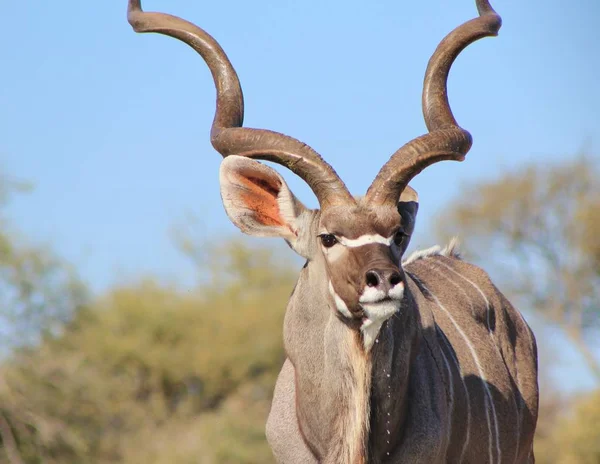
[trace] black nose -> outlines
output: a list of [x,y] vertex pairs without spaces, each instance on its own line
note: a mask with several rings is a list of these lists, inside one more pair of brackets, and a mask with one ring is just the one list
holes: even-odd
[[401,277],[398,271],[392,270],[388,270],[372,269],[366,272],[366,285],[369,287],[374,287],[381,290],[388,291],[396,285],[401,282]]

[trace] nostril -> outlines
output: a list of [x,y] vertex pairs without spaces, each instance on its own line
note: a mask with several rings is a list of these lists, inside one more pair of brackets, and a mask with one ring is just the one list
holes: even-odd
[[393,287],[400,283],[401,281],[401,277],[399,273],[395,272],[393,272],[390,277],[389,280],[390,285]]
[[378,274],[374,271],[368,271],[366,274],[366,283],[368,287],[377,287],[379,284],[379,278]]

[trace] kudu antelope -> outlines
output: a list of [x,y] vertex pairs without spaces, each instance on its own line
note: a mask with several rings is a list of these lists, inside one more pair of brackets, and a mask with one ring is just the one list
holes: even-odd
[[[140,0],[129,0],[128,18],[136,32],[159,32],[186,42],[204,58],[213,76],[217,92],[216,112],[211,132],[211,143],[224,158],[220,170],[221,195],[228,217],[244,232],[254,236],[280,236],[306,261],[288,305],[284,325],[284,339],[287,358],[278,379],[265,434],[278,462],[287,463],[521,463],[534,462],[532,447],[538,404],[536,340],[527,324],[481,269],[461,260],[452,245],[418,252],[401,262],[413,231],[418,207],[417,194],[407,183],[426,167],[441,160],[463,160],[471,145],[471,135],[456,123],[448,103],[446,83],[450,68],[460,51],[479,38],[496,35],[502,21],[486,0],[477,0],[479,16],[456,28],[440,43],[429,62],[424,81],[423,112],[429,132],[399,148],[383,166],[364,197],[354,198],[333,169],[311,147],[281,133],[243,127],[243,97],[236,72],[219,44],[202,29],[176,16],[142,12]],[[271,160],[288,168],[309,185],[319,201],[320,210],[307,210],[289,189],[279,173],[255,159]]]

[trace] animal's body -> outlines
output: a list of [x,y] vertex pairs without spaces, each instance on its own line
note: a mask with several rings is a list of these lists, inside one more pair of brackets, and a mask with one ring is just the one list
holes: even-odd
[[[289,302],[284,323],[284,340],[287,359],[278,378],[266,434],[278,462],[287,464],[470,463],[533,463],[532,447],[538,404],[536,339],[520,314],[497,289],[482,270],[459,259],[451,247],[420,252],[401,263],[415,226],[419,198],[408,182],[426,167],[441,160],[463,160],[471,145],[471,135],[455,121],[448,102],[446,81],[453,61],[464,48],[479,38],[496,34],[502,22],[487,0],[476,0],[480,16],[455,29],[441,42],[429,62],[423,88],[423,112],[429,132],[405,144],[385,163],[364,197],[354,197],[330,165],[305,143],[276,132],[243,127],[243,99],[238,77],[220,45],[202,29],[175,16],[141,11],[140,0],[129,0],[128,19],[137,32],[160,32],[186,42],[202,56],[211,70],[217,91],[217,108],[211,132],[212,145],[224,156],[220,171],[221,196],[228,216],[243,232],[253,235],[282,237],[306,262]],[[319,201],[320,210],[308,210],[290,190],[280,174],[255,159],[265,159],[279,163],[297,174],[310,186]]]
[[[361,350],[361,341],[349,334],[346,343],[335,344],[337,351],[328,364],[320,354],[326,352],[324,327],[340,324],[331,312],[316,306],[313,314],[306,314],[306,306],[291,303],[286,314],[285,337],[288,358],[278,379],[272,409],[267,426],[267,436],[280,463],[360,463],[533,463],[532,445],[537,415],[538,394],[535,338],[521,315],[495,287],[483,270],[463,261],[450,249],[432,249],[404,265],[408,285],[400,311],[383,326],[368,357]],[[305,431],[301,432],[296,411],[298,404],[313,415],[303,418]],[[313,380],[308,382],[296,377],[295,366]],[[312,285],[305,269],[298,285]],[[345,385],[331,384],[329,378],[347,378]],[[359,422],[365,436],[350,430]],[[301,321],[303,329],[300,334],[296,328]],[[318,320],[318,314],[329,321]]]

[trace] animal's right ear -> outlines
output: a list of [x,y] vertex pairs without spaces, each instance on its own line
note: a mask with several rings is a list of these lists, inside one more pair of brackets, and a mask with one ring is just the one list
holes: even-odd
[[400,196],[397,206],[398,211],[401,217],[403,230],[408,235],[408,239],[405,240],[401,251],[404,253],[409,244],[415,226],[419,203],[418,202],[418,195],[416,191],[409,186],[407,186],[403,191]]
[[220,166],[220,185],[221,195],[226,212],[231,221],[244,233],[255,236],[275,236],[284,238],[298,254],[305,255],[298,248],[301,222],[299,218],[307,209],[293,194],[282,177],[272,168],[250,158],[232,155],[225,158]]

